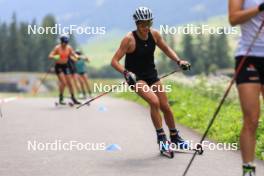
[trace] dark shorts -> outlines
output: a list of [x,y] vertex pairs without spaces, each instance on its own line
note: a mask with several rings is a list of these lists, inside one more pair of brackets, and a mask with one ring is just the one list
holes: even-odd
[[86,72],[78,72],[78,74],[83,76],[84,74],[85,76]]
[[57,75],[61,73],[63,73],[67,75],[68,74],[70,74],[70,70],[68,64],[56,64],[55,67],[55,72]]
[[[240,71],[237,76],[236,80],[237,86],[238,84],[247,83],[255,83],[264,84],[264,57],[260,57],[251,56],[247,57]],[[242,60],[243,56],[239,56],[237,57],[236,58],[236,66],[235,68],[237,69]]]
[[137,81],[141,81],[140,80],[144,81],[149,85],[147,86],[151,86],[155,83],[161,80],[157,77],[151,77],[149,78],[137,78]]
[[76,74],[77,72],[76,65],[75,67],[75,62],[70,59],[68,61],[69,71],[70,69],[70,74]]

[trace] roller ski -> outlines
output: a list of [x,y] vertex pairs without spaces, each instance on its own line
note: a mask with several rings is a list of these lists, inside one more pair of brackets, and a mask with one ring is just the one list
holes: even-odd
[[174,152],[183,153],[193,152],[197,152],[197,154],[202,155],[204,151],[201,144],[197,144],[195,148],[192,148],[189,143],[189,142],[184,140],[179,134],[179,131],[177,130],[173,130],[175,131],[171,131],[170,139],[171,137],[171,142],[174,146],[173,145]]
[[168,141],[165,134],[159,134],[158,137],[158,141],[160,153],[161,155],[172,159],[173,157],[174,159],[174,153],[170,148],[170,141]]
[[55,102],[55,106],[57,107],[62,106],[68,106],[72,107],[75,105],[71,102],[66,102],[68,103],[64,102],[62,103],[60,102]]
[[60,101],[56,102],[55,103],[56,108],[58,106],[68,106],[72,107],[76,104],[80,104],[80,102],[78,102],[72,95],[71,100],[73,101],[69,101],[65,102],[64,99],[65,98],[61,95],[60,94],[59,100]]
[[59,97],[59,101],[54,103],[56,104],[55,105],[56,107],[61,106],[68,106],[72,107],[75,105],[73,103],[69,102],[65,102],[64,99],[63,95],[60,95]]
[[[73,105],[77,105],[77,106],[82,104],[82,102],[79,102],[73,95],[71,98]],[[88,106],[90,106],[90,103],[85,104]]]
[[71,103],[74,105],[80,105],[82,103],[80,102],[72,95],[71,98]]
[[201,144],[197,144],[195,148],[190,147],[182,149],[183,148],[177,148],[177,145],[176,148],[177,149],[173,149],[175,153],[189,153],[191,154],[197,152],[198,155],[202,155],[204,151]]
[[72,107],[75,105],[71,102],[66,102],[62,99],[61,101],[61,99],[57,102],[55,102],[55,106],[57,107],[62,106],[68,106]]

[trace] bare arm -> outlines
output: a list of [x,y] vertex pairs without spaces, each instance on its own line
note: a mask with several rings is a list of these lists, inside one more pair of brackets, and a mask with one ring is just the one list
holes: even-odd
[[77,60],[79,57],[80,56],[76,54],[74,50],[70,47],[69,46],[70,52],[70,59],[74,60],[72,61],[77,61]]
[[56,54],[57,56],[57,47],[55,47],[50,53],[48,57],[49,59],[53,59]]
[[253,17],[257,15],[260,11],[259,10],[259,6],[254,7],[244,10],[242,9],[244,1],[245,0],[229,0],[229,21],[232,26],[233,26],[244,23],[245,22],[249,20]]
[[122,58],[127,52],[129,47],[130,39],[127,35],[122,41],[120,46],[113,57],[111,63],[112,67],[113,67],[118,71],[121,73],[123,73],[125,70],[124,66],[119,63],[119,62]]
[[156,31],[153,31],[153,35],[154,34],[157,41],[156,42],[157,46],[171,59],[178,63],[180,63],[181,60],[174,50],[171,49],[166,43],[163,39],[161,35]]

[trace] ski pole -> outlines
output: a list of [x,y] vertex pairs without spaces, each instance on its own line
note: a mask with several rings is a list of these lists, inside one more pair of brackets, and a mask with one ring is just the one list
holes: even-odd
[[163,79],[177,72],[178,72],[182,71],[179,69],[177,69],[167,74],[160,77],[160,79]]
[[51,71],[51,69],[54,64],[55,63],[51,63],[48,68],[50,68],[48,70],[41,79],[39,84],[33,92],[33,96],[35,96],[38,92],[40,88],[43,83],[47,78],[47,77]]
[[[222,98],[213,115],[213,116],[210,121],[200,141],[200,144],[202,144],[202,143],[208,134],[208,133],[214,122],[217,116],[220,111],[223,104],[224,104],[225,100],[229,93],[231,89],[231,88],[235,81],[244,64],[250,53],[252,48],[254,45],[259,36],[264,25],[264,21],[263,21],[255,37],[254,37],[252,42],[247,51],[245,55],[242,59],[236,70],[234,75],[229,84]],[[196,156],[198,151],[195,151],[183,174],[183,176],[186,176],[190,167],[192,164]]]
[[[117,87],[125,84],[125,82],[122,82],[122,83],[112,88],[108,91],[101,94],[85,102],[77,107],[77,109],[78,109],[84,106],[85,105],[86,105],[99,98],[105,95],[106,95],[116,89]],[[181,71],[182,70],[178,69],[176,70],[175,70],[165,75],[160,77],[160,79],[163,79],[177,72]]]
[[110,93],[116,89],[118,87],[125,84],[125,82],[122,82],[122,83],[116,86],[111,88],[110,90],[99,95],[83,103],[76,108],[78,109],[84,106],[85,105],[86,105],[97,99],[98,99],[103,96],[108,94],[109,93]]

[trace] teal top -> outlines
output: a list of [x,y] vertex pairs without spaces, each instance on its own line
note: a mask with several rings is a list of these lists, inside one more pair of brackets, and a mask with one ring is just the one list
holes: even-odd
[[86,72],[85,61],[82,59],[78,59],[80,60],[76,61],[75,65],[76,64],[77,73],[82,73]]

